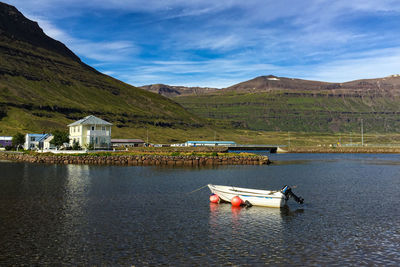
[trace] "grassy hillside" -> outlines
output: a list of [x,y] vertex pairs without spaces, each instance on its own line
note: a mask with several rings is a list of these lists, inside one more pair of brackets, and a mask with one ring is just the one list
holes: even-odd
[[370,92],[361,94],[355,92],[339,93],[328,90],[298,90],[276,89],[265,92],[259,91],[254,92],[246,91],[222,90],[218,93],[196,96],[180,96],[173,99],[198,116],[220,120],[236,128],[246,128],[252,130],[314,132],[357,132],[360,127],[362,118],[365,131],[383,133],[396,132],[400,131],[400,97],[395,95],[381,95]]
[[177,87],[169,87],[163,84],[163,88],[173,89],[178,92],[174,94],[166,94],[164,90],[158,91],[158,93],[169,97],[180,104],[193,113],[199,116],[218,121],[220,125],[226,128],[245,129],[257,131],[287,131],[333,133],[358,131],[362,120],[366,131],[381,133],[395,133],[400,131],[400,122],[398,118],[400,113],[400,75],[394,75],[383,78],[359,80],[343,83],[332,83],[280,77],[270,76],[262,76],[219,90],[202,90],[198,88],[195,94],[187,88],[181,90]]
[[189,130],[198,131],[208,131],[207,121],[188,112],[178,104],[167,98],[129,85],[101,73],[81,62],[77,56],[61,43],[46,36],[37,24],[27,19],[12,6],[0,3],[0,135],[12,135],[17,132],[46,132],[56,129],[66,129],[66,125],[87,115],[93,114],[113,123],[113,137],[144,137],[143,133],[152,128],[156,135],[157,140],[172,140]]

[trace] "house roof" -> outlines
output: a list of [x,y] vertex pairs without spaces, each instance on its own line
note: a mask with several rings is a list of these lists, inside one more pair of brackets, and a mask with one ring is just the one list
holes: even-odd
[[82,119],[72,123],[67,126],[71,127],[69,126],[86,125],[112,125],[112,124],[95,116],[91,115],[89,115]]
[[0,140],[5,141],[12,141],[12,136],[0,136]]
[[53,137],[55,136],[51,135],[49,136],[43,141],[48,142],[49,142],[55,138]]
[[111,139],[111,142],[114,143],[143,143],[145,142],[141,139]]
[[35,137],[36,140],[35,141],[39,142],[48,137],[50,135],[48,134],[27,134],[27,136],[31,137]]

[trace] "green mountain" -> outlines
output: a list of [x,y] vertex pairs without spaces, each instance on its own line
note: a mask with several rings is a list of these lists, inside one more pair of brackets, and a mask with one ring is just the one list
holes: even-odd
[[200,131],[208,131],[206,121],[188,112],[180,105],[165,97],[131,86],[97,71],[84,63],[70,50],[63,44],[45,35],[37,23],[26,18],[14,7],[0,2],[0,135],[12,135],[17,132],[48,132],[54,129],[66,129],[66,125],[87,115],[93,114],[114,124],[113,131],[113,137],[136,137],[145,138],[148,132],[152,141],[163,141],[184,139],[185,133],[193,129]]
[[358,132],[362,120],[366,131],[382,133],[392,133],[400,131],[400,75],[376,79],[359,80],[343,83],[332,83],[271,76],[263,76],[222,89],[213,91],[193,94],[177,94],[171,98],[193,113],[199,116],[214,119],[229,125],[234,128],[271,131],[322,132]]

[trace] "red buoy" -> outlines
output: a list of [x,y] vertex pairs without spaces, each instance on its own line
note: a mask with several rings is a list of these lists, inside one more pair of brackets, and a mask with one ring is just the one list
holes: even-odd
[[210,202],[215,203],[219,203],[220,201],[220,199],[218,195],[216,194],[212,194],[210,197]]
[[238,196],[236,196],[232,198],[231,201],[232,206],[236,206],[237,207],[242,205],[243,203],[242,199]]

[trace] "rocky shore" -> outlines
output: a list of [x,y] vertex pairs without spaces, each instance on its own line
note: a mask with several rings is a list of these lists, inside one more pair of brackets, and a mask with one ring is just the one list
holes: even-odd
[[153,155],[144,155],[140,156],[128,155],[112,155],[102,156],[86,154],[87,155],[48,155],[0,152],[0,160],[6,160],[27,162],[36,163],[63,164],[79,164],[102,165],[115,165],[138,166],[150,166],[154,165],[159,166],[202,166],[225,165],[262,165],[270,163],[269,158],[265,156],[203,156],[175,156]]

